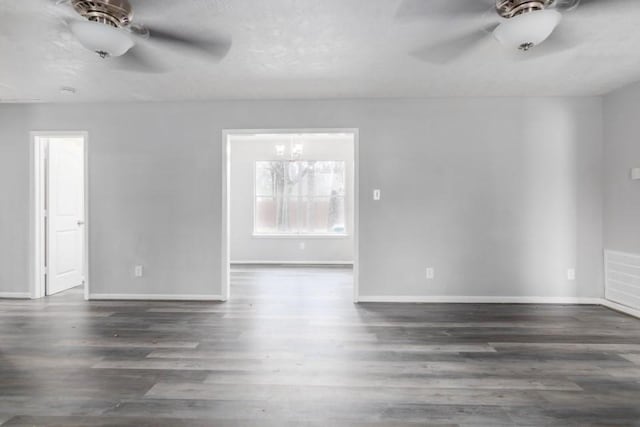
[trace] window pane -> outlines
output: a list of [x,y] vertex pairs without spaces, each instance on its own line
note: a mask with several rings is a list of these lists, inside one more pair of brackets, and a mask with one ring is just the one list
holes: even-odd
[[336,195],[328,197],[317,197],[309,200],[309,211],[311,214],[311,220],[309,226],[309,232],[316,233],[346,233],[345,219],[344,196]]
[[315,183],[315,192],[311,193],[320,196],[330,196],[334,191],[340,194],[344,194],[344,162],[336,162],[320,161],[315,163],[314,167]]
[[284,203],[283,210],[284,214],[282,220],[280,221],[278,231],[282,233],[295,233],[299,232],[299,209],[298,198],[289,196],[284,198]]
[[273,233],[277,231],[276,224],[276,206],[275,199],[271,197],[256,197],[255,212],[255,231],[259,233]]
[[273,194],[275,182],[275,175],[272,170],[271,162],[265,162],[261,161],[256,163],[256,196],[272,196]]

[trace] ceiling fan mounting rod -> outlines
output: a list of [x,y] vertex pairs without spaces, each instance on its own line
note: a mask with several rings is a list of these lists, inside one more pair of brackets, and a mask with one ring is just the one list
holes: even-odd
[[535,11],[543,10],[552,5],[555,0],[496,0],[496,11],[501,16],[508,19],[516,16]]
[[128,0],[72,0],[72,6],[77,13],[88,20],[101,23],[119,28],[129,26],[133,17],[133,10]]

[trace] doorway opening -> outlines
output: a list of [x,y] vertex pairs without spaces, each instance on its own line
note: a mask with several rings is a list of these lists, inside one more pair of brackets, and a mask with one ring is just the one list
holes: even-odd
[[261,292],[266,294],[258,297],[298,296],[303,297],[338,297],[345,294],[348,300],[358,302],[358,129],[296,129],[292,130],[228,130],[223,132],[222,288],[222,299],[227,300],[232,295]]
[[69,294],[81,293],[88,300],[88,280],[87,173],[86,148],[88,136],[86,132],[32,132],[31,137],[31,221],[32,299],[62,293]]

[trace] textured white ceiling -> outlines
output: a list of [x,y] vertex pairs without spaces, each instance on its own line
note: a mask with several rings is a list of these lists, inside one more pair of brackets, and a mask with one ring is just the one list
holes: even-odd
[[[413,0],[415,7],[407,0],[132,0],[136,12],[135,21],[198,34],[225,34],[234,42],[226,58],[218,63],[171,46],[144,45],[168,70],[163,73],[151,74],[123,71],[81,47],[60,22],[68,5],[56,5],[54,0],[0,0],[0,98],[3,102],[38,100],[49,102],[191,100],[242,98],[253,99],[466,96],[577,95],[601,94],[640,78],[640,0],[601,0],[600,4],[566,13],[558,34],[572,46],[541,57],[542,50],[530,56],[508,52],[489,36],[465,55],[445,63],[438,51],[424,49],[442,40],[457,37],[486,24],[490,13],[445,19],[428,8],[442,1],[454,2],[460,0]],[[77,88],[75,95],[60,91],[61,85]]]

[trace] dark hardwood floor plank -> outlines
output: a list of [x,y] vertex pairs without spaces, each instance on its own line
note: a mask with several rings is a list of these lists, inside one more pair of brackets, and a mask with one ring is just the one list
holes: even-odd
[[467,426],[531,426],[640,425],[640,320],[597,306],[489,304],[352,304],[351,269],[337,268],[236,266],[232,270],[232,296],[229,302],[165,301],[83,301],[81,288],[37,301],[0,300],[0,425],[15,426],[420,426],[436,425]]

